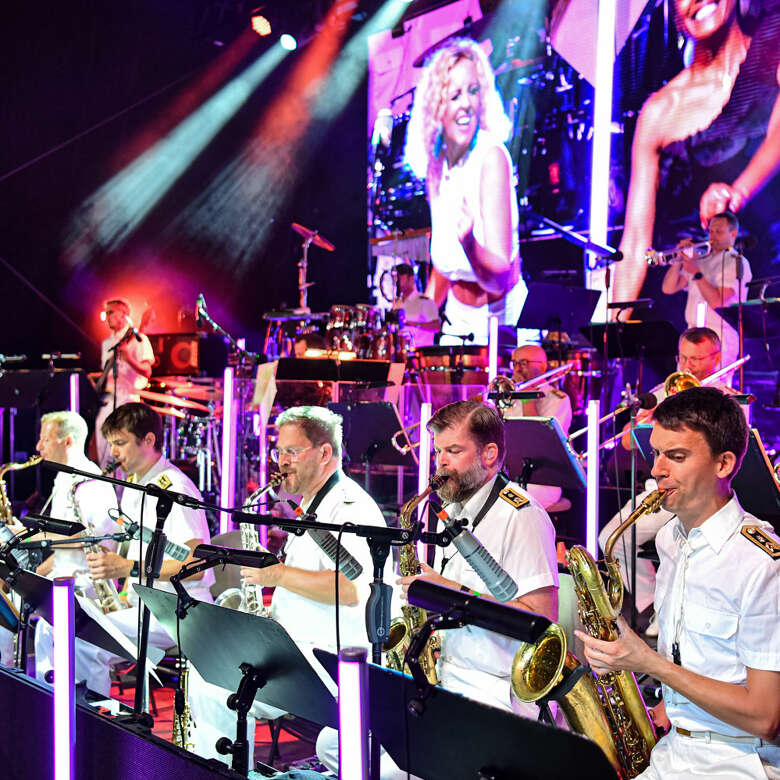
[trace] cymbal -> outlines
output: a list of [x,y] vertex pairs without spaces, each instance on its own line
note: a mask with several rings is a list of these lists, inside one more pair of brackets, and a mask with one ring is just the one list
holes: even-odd
[[173,387],[173,393],[178,396],[190,399],[209,402],[215,402],[222,399],[222,392],[221,388],[198,385],[187,384],[184,384]]
[[147,400],[202,412],[209,414],[210,412],[209,408],[202,404],[172,395],[154,392],[153,391],[141,390],[138,395],[143,399]]
[[187,415],[179,409],[174,408],[170,407],[162,407],[156,406],[149,404],[149,407],[155,410],[159,414],[171,416],[181,419],[186,419]]
[[459,37],[472,38],[477,41],[482,38],[492,20],[492,15],[486,15],[476,21],[472,21],[470,17],[466,19],[464,26],[458,30],[449,34],[426,49],[414,60],[413,67],[418,68],[424,66],[427,59],[432,54],[446,42],[452,38]]
[[306,240],[310,240],[316,246],[331,252],[335,251],[335,246],[329,241],[319,234],[319,231],[309,229],[298,223],[294,222],[291,225],[292,229]]

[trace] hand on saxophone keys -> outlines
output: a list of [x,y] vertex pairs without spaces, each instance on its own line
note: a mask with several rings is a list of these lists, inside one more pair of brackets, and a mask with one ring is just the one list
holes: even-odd
[[624,670],[634,672],[650,672],[650,667],[656,654],[630,627],[623,617],[619,616],[616,621],[620,637],[614,641],[605,641],[595,638],[580,630],[575,630],[575,635],[583,642],[585,655],[592,669],[598,676],[613,671]]
[[460,589],[460,584],[446,578],[439,574],[431,567],[420,560],[421,574],[410,576],[402,576],[396,580],[396,584],[401,585],[402,589],[401,597],[403,601],[407,601],[407,595],[410,584],[417,579],[424,579],[435,584],[445,586],[456,589]]
[[89,566],[90,576],[93,580],[117,579],[121,579],[129,576],[134,562],[124,558],[116,553],[108,551],[102,551],[98,553],[90,552],[86,554],[87,562]]
[[263,587],[271,587],[284,586],[283,580],[284,574],[286,568],[284,564],[280,563],[262,569],[246,567],[240,568],[240,575],[244,584],[257,585]]

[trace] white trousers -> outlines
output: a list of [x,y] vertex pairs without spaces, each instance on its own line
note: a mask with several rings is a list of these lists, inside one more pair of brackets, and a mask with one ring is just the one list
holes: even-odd
[[652,749],[650,766],[638,777],[642,780],[687,780],[700,777],[709,780],[777,780],[780,776],[780,748],[772,746],[758,748],[748,744],[726,743],[682,736],[673,730]]

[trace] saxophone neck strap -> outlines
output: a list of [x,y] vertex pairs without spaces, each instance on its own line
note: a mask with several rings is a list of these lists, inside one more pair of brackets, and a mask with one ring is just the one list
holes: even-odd
[[498,499],[500,493],[509,483],[508,479],[503,473],[499,472],[496,477],[492,488],[485,502],[474,518],[472,525],[472,531],[476,529],[479,524]]
[[341,479],[341,472],[338,468],[328,479],[315,495],[311,503],[306,509],[307,514],[315,515],[318,508],[322,501]]

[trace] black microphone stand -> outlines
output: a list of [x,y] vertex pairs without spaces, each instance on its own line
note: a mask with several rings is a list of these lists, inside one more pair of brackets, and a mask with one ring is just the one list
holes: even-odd
[[[738,356],[741,360],[743,356],[743,299],[744,263],[745,258],[740,251],[734,248],[735,256],[735,267],[738,286],[738,331],[739,351]],[[739,368],[739,390],[740,394],[744,393],[744,376],[743,372],[744,364],[741,364]]]

